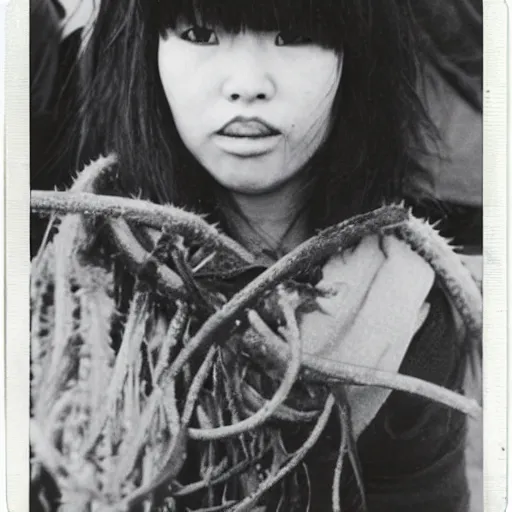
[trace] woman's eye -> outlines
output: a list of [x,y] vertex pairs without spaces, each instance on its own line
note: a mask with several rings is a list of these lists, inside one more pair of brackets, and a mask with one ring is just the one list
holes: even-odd
[[184,31],[180,36],[183,40],[197,44],[206,45],[214,45],[218,44],[218,39],[214,31],[205,27],[195,26]]
[[311,38],[302,34],[289,31],[282,31],[277,34],[275,41],[276,46],[294,46],[311,44],[312,40]]

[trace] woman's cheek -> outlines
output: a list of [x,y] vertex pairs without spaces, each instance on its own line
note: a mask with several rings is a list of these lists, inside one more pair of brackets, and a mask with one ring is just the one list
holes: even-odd
[[313,63],[313,69],[310,69],[308,74],[310,83],[312,79],[311,77],[316,77],[316,78],[312,86],[315,87],[319,95],[333,99],[337,90],[342,76],[343,66],[343,58],[329,52],[327,55],[323,54]]
[[168,39],[160,43],[158,53],[158,65],[161,82],[167,95],[177,97],[186,84],[190,85],[194,79],[193,74],[198,66],[196,59],[195,52],[187,49],[187,45],[173,39]]

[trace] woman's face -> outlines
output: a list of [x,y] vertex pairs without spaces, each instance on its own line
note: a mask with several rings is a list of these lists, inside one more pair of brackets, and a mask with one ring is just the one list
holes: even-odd
[[336,52],[323,48],[295,35],[279,32],[258,32],[246,31],[234,34],[181,22],[159,42],[158,63],[161,80],[179,133],[186,147],[218,182],[232,192],[246,194],[262,194],[274,191],[294,178],[323,142],[328,131],[331,111],[341,74],[342,58]]

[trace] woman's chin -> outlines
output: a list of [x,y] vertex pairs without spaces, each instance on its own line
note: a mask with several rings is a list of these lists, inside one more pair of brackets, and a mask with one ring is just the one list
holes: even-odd
[[230,182],[222,185],[227,189],[234,194],[249,196],[259,196],[272,195],[278,192],[285,187],[288,180],[284,181],[283,180],[261,181],[256,182],[249,180],[246,181],[240,180],[236,182]]
[[234,193],[248,195],[259,195],[272,194],[280,189],[293,178],[296,173],[288,173],[279,168],[273,168],[268,165],[264,166],[247,162],[242,162],[238,165],[227,168],[219,169],[214,172],[210,172],[214,179],[224,187]]

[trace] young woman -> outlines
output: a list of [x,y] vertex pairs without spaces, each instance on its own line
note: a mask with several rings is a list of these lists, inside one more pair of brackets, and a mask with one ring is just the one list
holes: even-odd
[[[200,214],[239,242],[255,259],[230,285],[233,292],[319,231],[390,202],[404,199],[411,187],[415,155],[425,149],[425,142],[434,132],[415,92],[421,76],[421,54],[408,1],[387,0],[250,0],[103,0],[86,52],[79,165],[103,152],[116,153],[115,194],[178,206]],[[302,323],[304,351],[322,357],[371,367],[386,359],[386,347],[364,345],[363,340],[407,333],[390,368],[461,392],[465,363],[463,337],[456,312],[435,278],[417,260],[391,243],[371,236],[330,266],[323,266],[313,282],[326,290],[321,316]],[[339,486],[342,511],[468,511],[469,490],[466,482],[464,456],[466,427],[464,414],[396,390],[368,406],[364,393],[353,411],[361,421],[353,451],[359,463],[344,466]],[[331,510],[332,475],[338,459],[339,436],[334,414],[323,435],[298,469],[262,497],[252,510]],[[350,356],[340,356],[336,346],[322,338],[322,330],[335,329],[339,312],[359,295],[358,304],[375,289],[379,306],[366,313],[366,331]],[[281,426],[283,443],[289,453],[304,438],[305,426],[291,423]],[[208,506],[209,490],[175,501],[176,511]],[[182,482],[192,482],[197,471],[192,453],[179,476]],[[330,302],[329,293],[341,283],[349,289],[344,297]],[[176,264],[174,268],[185,281],[190,275]],[[371,321],[379,313],[388,315],[381,324]],[[198,297],[192,282],[190,300]]]

